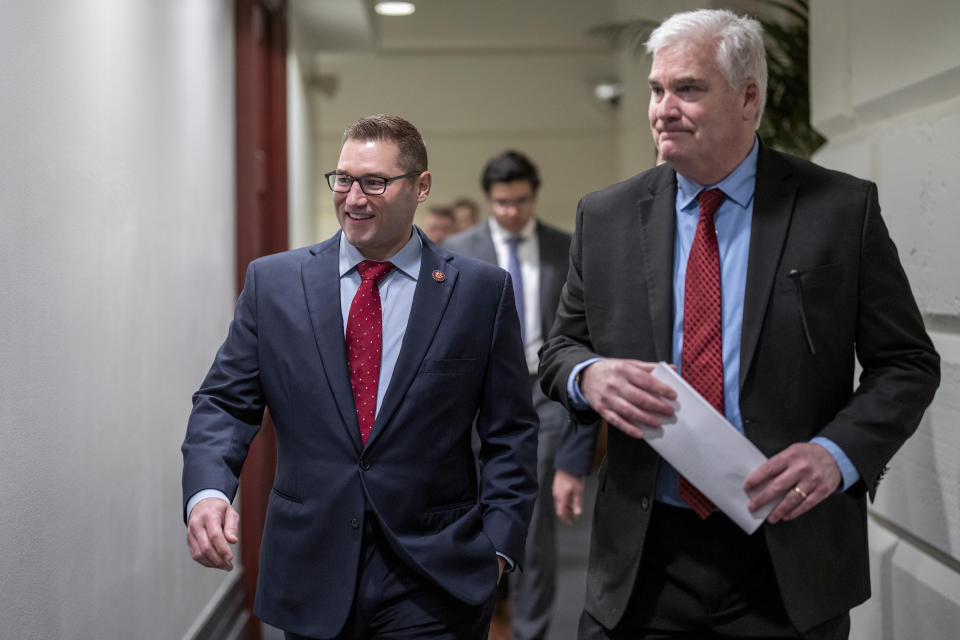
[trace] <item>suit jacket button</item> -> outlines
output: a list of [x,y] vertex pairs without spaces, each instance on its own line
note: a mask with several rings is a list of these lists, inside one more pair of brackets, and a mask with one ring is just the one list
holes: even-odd
[[352,528],[354,529],[358,529],[360,524],[358,519],[357,518],[353,518],[350,522]]
[[370,469],[371,465],[369,463],[366,459],[362,458],[360,461],[360,465],[361,469],[365,471]]
[[649,509],[649,501],[648,497],[644,496],[641,499],[640,504],[641,508],[645,511]]

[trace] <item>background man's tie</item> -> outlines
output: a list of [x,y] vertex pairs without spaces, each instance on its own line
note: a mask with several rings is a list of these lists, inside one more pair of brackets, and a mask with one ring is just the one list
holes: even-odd
[[366,444],[374,423],[381,361],[382,339],[382,314],[378,283],[394,267],[391,263],[366,260],[359,263],[357,268],[362,280],[359,288],[351,304],[345,336],[348,365],[362,443]]
[[516,306],[520,322],[521,330],[521,337],[525,342],[525,321],[524,310],[523,279],[521,265],[518,254],[518,246],[526,239],[520,236],[511,236],[506,239],[508,250],[508,271],[512,280]]
[[[717,236],[713,216],[726,197],[719,188],[699,193],[700,215],[688,260],[685,279],[684,298],[683,341],[681,361],[681,375],[715,408],[723,415],[724,409],[722,343],[721,277]],[[702,518],[706,518],[716,507],[683,476],[679,477],[679,494]]]

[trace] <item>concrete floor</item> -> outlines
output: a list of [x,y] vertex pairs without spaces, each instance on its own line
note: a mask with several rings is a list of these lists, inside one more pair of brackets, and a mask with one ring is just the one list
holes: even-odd
[[582,610],[586,583],[586,573],[590,535],[590,528],[597,485],[595,476],[588,478],[585,490],[583,514],[577,522],[570,526],[558,524],[558,562],[557,591],[554,618],[546,640],[575,640],[580,616]]

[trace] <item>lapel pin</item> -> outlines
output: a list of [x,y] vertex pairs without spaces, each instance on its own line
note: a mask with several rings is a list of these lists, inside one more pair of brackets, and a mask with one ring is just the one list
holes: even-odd
[[433,270],[432,276],[436,282],[441,283],[445,281],[446,276],[442,271],[438,270]]

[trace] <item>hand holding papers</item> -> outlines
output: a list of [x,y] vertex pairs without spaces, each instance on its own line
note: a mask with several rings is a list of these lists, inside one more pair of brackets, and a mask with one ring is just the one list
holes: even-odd
[[660,429],[641,426],[646,441],[732,520],[748,533],[753,533],[763,522],[778,501],[772,501],[752,513],[747,507],[751,495],[744,490],[746,477],[767,459],[762,452],[734,427],[668,365],[661,362],[652,371],[653,376],[676,390],[677,399],[669,403],[676,409],[674,416],[664,419]]

